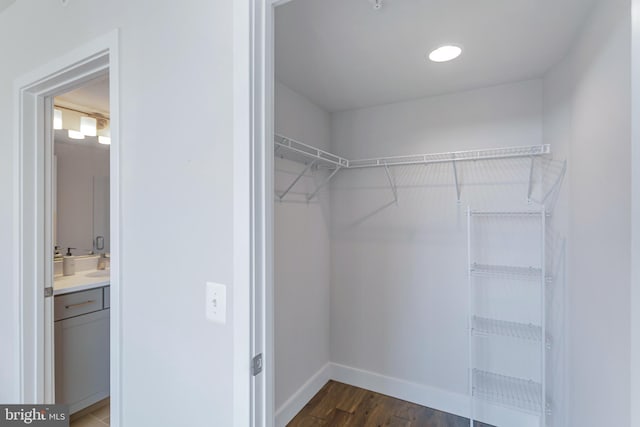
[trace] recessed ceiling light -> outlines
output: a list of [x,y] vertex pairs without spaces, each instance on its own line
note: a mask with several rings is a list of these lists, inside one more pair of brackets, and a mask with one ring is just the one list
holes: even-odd
[[429,59],[434,62],[445,62],[450,61],[456,58],[462,54],[462,50],[459,46],[449,45],[445,45],[436,49],[429,54]]

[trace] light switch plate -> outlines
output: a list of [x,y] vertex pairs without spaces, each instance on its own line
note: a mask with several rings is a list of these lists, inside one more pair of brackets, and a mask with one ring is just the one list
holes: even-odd
[[206,282],[206,315],[207,319],[213,322],[222,324],[226,324],[226,307],[227,303],[226,298],[226,285],[212,282]]

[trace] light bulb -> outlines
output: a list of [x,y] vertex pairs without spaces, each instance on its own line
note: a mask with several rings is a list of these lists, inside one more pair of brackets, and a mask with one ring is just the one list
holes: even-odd
[[85,135],[81,132],[73,130],[68,130],[68,134],[69,138],[74,139],[81,140],[85,139]]
[[80,132],[86,136],[97,136],[97,121],[95,118],[82,116],[80,120]]
[[63,129],[62,111],[57,109],[54,109],[54,111],[53,128],[57,130]]

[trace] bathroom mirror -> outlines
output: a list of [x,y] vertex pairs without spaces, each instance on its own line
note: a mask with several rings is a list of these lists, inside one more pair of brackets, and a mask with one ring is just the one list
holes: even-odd
[[66,248],[74,248],[72,255],[84,255],[90,253],[108,253],[110,249],[109,232],[109,146],[100,144],[88,138],[77,141],[69,138],[64,130],[55,130],[56,183],[55,188],[55,244],[60,247],[61,254],[66,254]]
[[110,227],[110,206],[109,201],[110,189],[108,176],[93,176],[93,238],[94,252],[99,253],[110,253]]

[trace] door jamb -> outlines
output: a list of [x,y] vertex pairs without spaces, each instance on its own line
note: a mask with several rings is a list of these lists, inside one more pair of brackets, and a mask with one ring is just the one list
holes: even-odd
[[[234,307],[234,353],[237,357],[234,366],[234,427],[273,427],[275,412],[274,362],[273,211],[273,192],[274,158],[272,138],[274,127],[274,8],[292,0],[234,0]],[[255,377],[251,375],[250,360],[259,353],[264,354],[263,373]]]
[[631,133],[631,244],[630,251],[631,255],[630,312],[630,394],[629,398],[630,406],[630,421],[633,426],[640,425],[640,406],[632,403],[640,400],[640,125],[639,121],[640,113],[640,0],[632,0],[631,7],[631,119],[632,126]]
[[[51,219],[47,220],[45,203],[51,198],[51,182],[46,186],[45,173],[50,173],[50,165],[45,165],[45,160],[53,161],[51,142],[47,142],[45,127],[52,119],[44,116],[51,98],[107,72],[110,80],[110,119],[112,143],[110,149],[111,292],[110,325],[110,377],[112,426],[121,426],[121,276],[120,149],[119,116],[119,30],[114,30],[19,78],[14,83],[14,108],[16,112],[14,132],[14,231],[13,235],[15,259],[13,269],[17,300],[16,322],[19,326],[15,348],[19,369],[19,403],[53,403],[54,395],[52,379],[54,366],[51,342],[45,342],[47,329],[53,334],[52,298],[44,298],[44,288],[53,285],[53,267],[45,268],[45,261],[53,259],[53,248],[49,247],[45,233],[51,233]],[[44,357],[48,348],[51,357]]]

